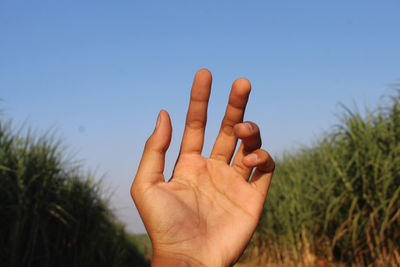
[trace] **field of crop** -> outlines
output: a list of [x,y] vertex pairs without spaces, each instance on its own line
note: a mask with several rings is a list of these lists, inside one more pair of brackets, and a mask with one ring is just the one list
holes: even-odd
[[[348,266],[400,266],[400,90],[397,95],[390,97],[374,111],[366,111],[364,116],[345,108],[340,124],[311,146],[281,156],[276,162],[276,169],[262,218],[250,244],[237,266],[316,266]],[[147,266],[152,253],[147,235],[134,236],[126,232],[123,225],[116,220],[103,197],[99,184],[95,182],[90,174],[85,174],[77,166],[66,159],[64,151],[50,135],[38,137],[29,134],[22,136],[13,130],[10,123],[0,122],[0,261],[3,266]]]
[[367,111],[365,116],[345,108],[340,124],[313,145],[292,153],[287,153],[276,161],[276,169],[262,219],[250,245],[242,257],[241,262],[251,261],[258,266],[268,263],[291,265],[313,266],[317,261],[333,264],[344,263],[359,266],[400,266],[400,90],[397,96],[392,97],[374,111]]
[[50,136],[37,137],[30,135],[21,137],[13,131],[10,123],[0,122],[0,265],[9,267],[28,266],[148,266],[143,254],[139,252],[133,237],[126,232],[123,225],[117,222],[102,195],[99,184],[95,182],[91,176],[84,173],[65,158],[65,154],[58,143]]

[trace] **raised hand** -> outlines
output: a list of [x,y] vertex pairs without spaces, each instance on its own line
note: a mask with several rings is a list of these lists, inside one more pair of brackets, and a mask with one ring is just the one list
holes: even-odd
[[[241,78],[233,83],[221,128],[209,158],[202,157],[202,152],[212,78],[209,70],[203,69],[198,71],[194,79],[180,154],[170,182],[166,182],[163,174],[166,152],[171,141],[172,128],[168,113],[162,110],[159,115],[154,132],[147,141],[137,173],[131,188],[131,193],[152,242],[153,248],[153,266],[229,266],[238,260],[254,232],[260,218],[274,169],[274,162],[266,151],[261,149],[261,140],[258,126],[252,122],[242,122],[251,86],[247,79]],[[234,154],[238,138],[242,140],[238,151]]]

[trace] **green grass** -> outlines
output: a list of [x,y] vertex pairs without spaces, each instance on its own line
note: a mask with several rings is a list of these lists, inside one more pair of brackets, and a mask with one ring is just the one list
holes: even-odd
[[[261,262],[310,265],[318,259],[349,264],[387,266],[400,264],[400,92],[373,112],[367,110],[365,116],[345,108],[340,124],[313,145],[284,155],[276,161],[276,169],[262,218],[250,245],[243,258],[255,257]],[[103,198],[100,186],[91,175],[84,173],[65,158],[65,153],[50,135],[38,136],[15,134],[10,124],[0,121],[0,260],[3,266],[148,266],[144,255],[151,250],[147,236],[135,237],[126,232],[123,225],[117,221]]]
[[14,132],[10,124],[0,121],[0,258],[1,266],[145,266],[149,264],[138,250],[130,235],[124,230],[124,226],[117,221],[103,198],[99,183],[95,182],[91,175],[83,173],[80,169],[65,158],[65,152],[51,136],[47,135],[36,137],[29,134],[22,136]]
[[286,154],[276,161],[276,169],[262,218],[249,250],[256,250],[259,254],[264,254],[263,260],[283,263],[306,264],[317,258],[324,258],[331,262],[335,261],[363,265],[371,264],[380,265],[400,264],[399,250],[400,246],[400,90],[396,96],[390,97],[390,101],[373,112],[367,110],[365,116],[345,108],[341,120],[341,124],[314,145],[295,152]]

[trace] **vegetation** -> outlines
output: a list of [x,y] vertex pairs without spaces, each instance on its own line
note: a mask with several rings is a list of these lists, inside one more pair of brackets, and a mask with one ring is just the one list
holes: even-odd
[[[397,95],[390,98],[389,102],[373,112],[367,110],[365,117],[346,108],[340,125],[312,146],[284,155],[275,162],[277,166],[262,219],[249,247],[242,258],[243,263],[251,259],[255,265],[270,263],[289,265],[311,265],[322,259],[327,262],[338,262],[364,266],[369,265],[379,266],[400,265],[400,90]],[[145,266],[149,264],[142,254],[150,255],[148,237],[144,236],[139,240],[126,233],[122,224],[118,223],[102,197],[99,184],[94,182],[92,176],[82,174],[79,168],[65,160],[63,151],[55,140],[47,135],[37,138],[13,133],[9,123],[0,122],[0,260],[3,266]]]
[[148,265],[143,255],[139,253],[132,237],[125,232],[123,225],[117,222],[114,216],[101,196],[99,184],[93,181],[92,175],[84,175],[79,169],[64,158],[64,152],[53,138],[47,135],[37,138],[29,134],[24,138],[12,131],[10,123],[0,122],[0,258],[1,266],[129,266],[144,266]]
[[244,257],[257,256],[259,261],[287,264],[300,264],[307,265],[314,264],[319,258],[329,262],[339,262],[366,266],[370,264],[377,266],[400,265],[400,90],[397,96],[390,97],[389,103],[381,106],[374,112],[368,110],[363,118],[358,111],[354,113],[346,108],[340,124],[332,132],[314,145],[291,154],[287,154],[277,161],[277,166],[262,219],[250,246]]

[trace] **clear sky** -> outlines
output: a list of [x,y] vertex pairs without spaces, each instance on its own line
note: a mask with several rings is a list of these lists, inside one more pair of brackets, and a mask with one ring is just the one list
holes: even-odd
[[170,175],[178,153],[193,75],[199,69],[205,67],[211,70],[214,80],[210,103],[204,155],[208,155],[223,115],[231,84],[237,77],[248,77],[253,87],[245,119],[255,121],[261,127],[264,147],[276,158],[284,151],[294,151],[301,144],[310,144],[317,137],[337,124],[338,104],[376,107],[380,96],[392,93],[389,85],[400,81],[400,1],[207,1],[39,1],[1,0],[0,5],[0,91],[2,118],[12,118],[16,127],[25,121],[40,133],[54,128],[77,160],[82,159],[86,169],[95,170],[99,176],[105,174],[103,186],[107,193],[113,192],[111,202],[121,220],[127,223],[128,229],[136,233],[143,232],[144,228],[129,195],[129,188],[136,171],[144,143],[154,127],[159,109],[165,109],[170,113],[174,130],[172,142],[167,158],[166,177]]

